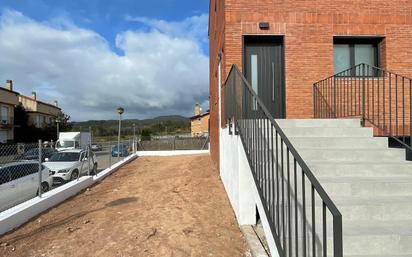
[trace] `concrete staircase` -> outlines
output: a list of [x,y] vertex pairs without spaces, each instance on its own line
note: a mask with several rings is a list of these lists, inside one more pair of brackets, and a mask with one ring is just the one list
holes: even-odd
[[349,257],[364,256],[368,257],[393,256],[412,256],[412,162],[405,161],[405,149],[390,149],[386,138],[373,138],[372,128],[361,128],[359,120],[349,119],[342,119],[338,120],[276,120],[304,160],[308,165],[341,212],[343,217],[344,249],[344,256]]

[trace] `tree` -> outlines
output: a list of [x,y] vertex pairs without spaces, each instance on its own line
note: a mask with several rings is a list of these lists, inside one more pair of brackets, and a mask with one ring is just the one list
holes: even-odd
[[27,112],[23,105],[20,103],[15,107],[14,112],[14,122],[15,126],[22,128],[28,126],[28,119],[29,117]]
[[58,114],[57,119],[61,120],[60,121],[59,126],[59,130],[62,131],[71,131],[73,126],[73,125],[70,121],[70,116],[61,111]]
[[[56,123],[49,124],[44,128],[38,128],[33,125],[29,125],[29,117],[28,113],[21,103],[15,107],[14,112],[14,123],[16,127],[14,131],[14,141],[19,142],[29,143],[36,142],[40,139],[43,140],[57,140],[56,127]],[[70,116],[62,112],[59,112],[57,117],[61,120],[59,126],[60,131],[70,131],[72,127],[70,120]]]
[[141,134],[141,138],[143,141],[148,140],[152,139],[151,138],[152,130],[149,128],[143,128]]

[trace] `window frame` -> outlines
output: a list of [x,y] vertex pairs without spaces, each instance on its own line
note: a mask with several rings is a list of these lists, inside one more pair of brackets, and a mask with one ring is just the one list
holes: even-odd
[[[350,61],[349,69],[356,65],[355,45],[373,45],[374,51],[375,62],[372,67],[381,68],[381,44],[384,38],[379,36],[373,37],[345,37],[338,36],[333,38],[333,50],[336,45],[349,45],[349,63]],[[339,75],[339,77],[362,77],[362,75],[356,75],[356,71],[352,70],[350,75],[348,76],[343,75]],[[377,72],[368,76],[369,77],[377,77],[379,72]],[[333,67],[335,67],[335,59],[333,59]],[[345,70],[338,72],[339,73],[345,71]],[[334,70],[334,74],[338,74],[335,72]]]

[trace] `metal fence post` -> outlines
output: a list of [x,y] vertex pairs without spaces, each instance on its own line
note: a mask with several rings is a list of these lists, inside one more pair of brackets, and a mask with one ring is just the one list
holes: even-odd
[[88,176],[90,176],[90,154],[91,148],[90,150],[90,146],[91,145],[87,146],[87,153],[88,167]]
[[365,109],[365,64],[362,64],[362,125],[363,127],[366,125],[365,118],[366,120]]
[[333,81],[333,92],[334,104],[333,102],[334,108],[333,112],[334,118],[338,118],[337,115],[337,92],[336,83],[336,79],[334,76]]
[[39,152],[38,150],[39,156],[38,157],[39,163],[38,167],[39,179],[39,187],[38,192],[39,197],[42,197],[42,140],[39,140],[38,143]]
[[109,144],[109,166],[111,169],[112,164],[111,166],[112,148],[110,141]]
[[81,156],[81,164],[80,169],[78,173],[77,181],[79,181],[79,179],[83,170],[84,163],[84,159],[86,154],[85,151],[83,156]]

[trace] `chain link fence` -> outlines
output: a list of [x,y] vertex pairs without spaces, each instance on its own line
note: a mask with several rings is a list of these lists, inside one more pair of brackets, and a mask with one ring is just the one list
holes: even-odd
[[93,142],[91,145],[91,149],[96,157],[98,164],[98,172],[112,166],[118,162],[123,160],[131,154],[135,153],[137,148],[136,145],[136,141],[131,139],[132,140],[123,140],[119,143],[118,141],[106,142]]
[[127,140],[119,142],[90,143],[83,149],[74,149],[57,151],[51,143],[45,144],[41,141],[36,143],[26,144],[0,145],[0,212],[4,211],[30,199],[37,197],[42,197],[43,193],[54,189],[72,180],[77,180],[83,176],[91,176],[96,175],[101,171],[112,166],[118,162],[123,160],[128,156],[136,152],[136,140]]
[[72,149],[57,151],[52,143],[39,141],[35,143],[0,145],[0,212],[4,211],[30,199],[37,197],[42,197],[43,193],[54,189],[70,181],[77,180],[83,176],[93,176],[106,169],[111,167],[137,151],[184,150],[207,150],[209,147],[209,137],[173,137],[155,137],[141,138],[138,140],[128,140],[105,142],[92,142],[82,149]]

